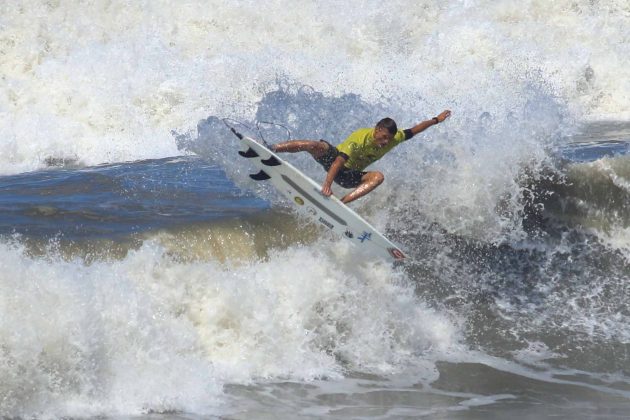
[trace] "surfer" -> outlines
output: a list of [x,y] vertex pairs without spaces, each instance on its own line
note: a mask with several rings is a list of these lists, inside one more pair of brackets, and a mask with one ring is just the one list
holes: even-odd
[[271,150],[278,153],[294,153],[304,151],[309,152],[313,157],[327,172],[321,191],[323,195],[328,196],[332,195],[332,185],[333,181],[344,188],[355,189],[343,197],[341,201],[346,204],[367,194],[373,190],[383,182],[385,176],[379,171],[363,171],[366,167],[378,160],[396,146],[433,125],[440,123],[451,115],[451,110],[445,110],[436,117],[422,122],[408,129],[399,130],[394,120],[390,118],[385,118],[379,121],[374,128],[362,128],[355,131],[343,142],[335,147],[324,140],[294,140],[281,143],[271,146]]

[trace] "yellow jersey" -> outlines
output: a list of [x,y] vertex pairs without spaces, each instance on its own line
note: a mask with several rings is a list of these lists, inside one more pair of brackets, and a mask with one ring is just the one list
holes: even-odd
[[377,146],[374,140],[374,136],[375,128],[361,128],[349,135],[347,139],[336,147],[339,152],[347,158],[345,165],[346,168],[361,171],[371,164],[378,160],[395,147],[407,139],[403,130],[398,130],[391,141],[385,146],[381,147]]

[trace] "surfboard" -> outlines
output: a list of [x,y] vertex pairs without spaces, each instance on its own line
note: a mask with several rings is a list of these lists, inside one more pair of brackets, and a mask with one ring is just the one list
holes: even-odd
[[249,176],[254,180],[262,182],[269,182],[284,196],[292,203],[297,210],[313,221],[332,231],[339,236],[350,241],[361,250],[369,254],[381,257],[387,261],[403,261],[406,257],[404,252],[396,245],[389,240],[354,211],[334,196],[327,197],[321,194],[321,186],[263,145],[251,138],[243,135],[231,128],[233,132],[240,140],[242,148],[239,152],[240,156],[249,160],[259,171]]

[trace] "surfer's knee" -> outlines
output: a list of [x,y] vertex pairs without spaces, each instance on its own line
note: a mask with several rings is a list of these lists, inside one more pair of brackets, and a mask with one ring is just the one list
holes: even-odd
[[379,172],[377,172],[376,178],[379,185],[384,182],[384,180],[385,178],[383,173]]
[[319,140],[321,141],[313,141],[313,150],[320,154],[324,154],[328,151],[331,146],[327,142],[323,141]]
[[322,157],[328,153],[330,147],[331,147],[327,142],[323,141],[319,140],[321,141],[311,141],[308,151],[314,157],[312,158],[318,159]]
[[376,171],[374,172],[367,173],[368,177],[367,181],[375,187],[383,183],[384,179],[384,174]]

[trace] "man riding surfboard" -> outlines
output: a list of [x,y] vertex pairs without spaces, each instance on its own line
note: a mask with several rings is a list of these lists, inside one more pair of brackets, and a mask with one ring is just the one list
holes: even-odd
[[431,126],[442,122],[451,115],[451,110],[445,110],[437,116],[429,120],[424,121],[408,129],[398,130],[396,123],[390,118],[385,118],[379,121],[374,128],[362,128],[355,131],[343,142],[335,147],[324,140],[293,140],[271,146],[271,150],[277,153],[292,153],[304,151],[309,152],[318,163],[328,172],[321,189],[323,195],[328,196],[332,195],[332,185],[333,181],[343,187],[354,190],[343,197],[341,201],[346,204],[367,194],[383,182],[385,176],[379,171],[363,171],[366,167],[378,160],[395,147]]

